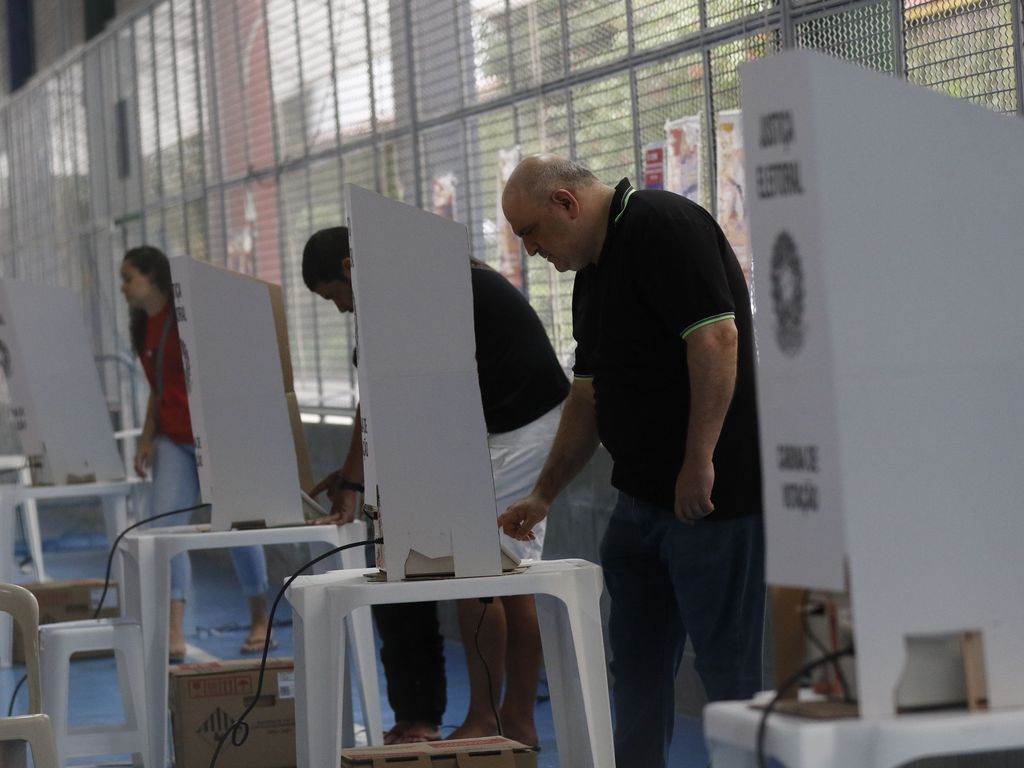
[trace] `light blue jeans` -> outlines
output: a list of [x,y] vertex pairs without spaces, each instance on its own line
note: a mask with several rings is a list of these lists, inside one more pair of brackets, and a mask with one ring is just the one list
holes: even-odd
[[[149,514],[154,515],[173,510],[191,507],[200,503],[199,487],[194,446],[175,443],[162,435],[155,439]],[[235,571],[245,597],[256,597],[265,593],[269,587],[265,556],[261,546],[230,548]],[[185,600],[191,581],[191,567],[188,552],[173,557],[171,564],[171,600]],[[196,510],[164,518],[154,522],[153,527],[187,525]]]

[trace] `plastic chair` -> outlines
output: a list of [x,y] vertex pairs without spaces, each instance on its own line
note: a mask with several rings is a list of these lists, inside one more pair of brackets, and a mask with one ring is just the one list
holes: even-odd
[[38,636],[38,604],[33,594],[24,588],[11,584],[0,583],[0,610],[10,614],[22,636],[25,653],[25,661],[29,698],[29,714],[24,716],[0,717],[0,765],[12,768],[22,768],[28,765],[25,744],[30,745],[33,765],[37,768],[59,768],[53,733],[49,718],[41,710],[41,687]]

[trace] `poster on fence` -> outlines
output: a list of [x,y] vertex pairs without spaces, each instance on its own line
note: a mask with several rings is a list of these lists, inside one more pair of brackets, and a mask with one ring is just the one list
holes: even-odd
[[740,109],[720,111],[717,116],[716,127],[716,155],[717,219],[738,258],[748,285],[752,285],[751,274],[751,256],[745,210],[744,154]]
[[503,212],[501,202],[503,191],[508,180],[521,158],[520,146],[498,150],[497,161],[497,171],[496,210],[495,215],[498,256],[498,270],[520,291],[524,290],[523,269],[523,262],[519,239],[506,219]]
[[434,214],[453,221],[456,215],[456,198],[457,176],[452,172],[448,172],[434,177],[432,187],[432,205],[431,210]]
[[665,189],[665,141],[657,141],[644,145],[643,150],[643,189]]
[[666,122],[666,171],[665,188],[699,203],[701,194],[701,112]]

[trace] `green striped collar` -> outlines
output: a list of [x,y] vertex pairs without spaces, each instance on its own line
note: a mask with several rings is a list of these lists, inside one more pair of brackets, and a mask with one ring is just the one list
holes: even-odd
[[629,201],[632,195],[636,190],[631,185],[624,194],[622,198],[621,206],[619,211],[613,220],[613,224],[617,225],[619,221],[624,214]]

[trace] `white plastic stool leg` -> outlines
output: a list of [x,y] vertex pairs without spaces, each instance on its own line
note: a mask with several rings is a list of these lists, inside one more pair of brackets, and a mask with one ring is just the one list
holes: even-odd
[[[26,498],[21,505],[22,514],[25,530],[26,541],[38,582],[48,581],[44,565],[37,504],[33,498]],[[26,487],[32,484],[31,470],[26,466],[20,472],[20,481]]]
[[360,695],[360,702],[369,743],[373,745],[383,732],[380,697],[376,659],[376,645],[374,641],[371,612],[368,605],[351,611],[345,622],[348,643],[349,655],[352,665],[350,669],[354,672]]
[[[101,500],[108,543],[111,547],[117,538],[128,526],[128,505],[126,495],[104,496]],[[113,579],[120,584],[124,585],[124,565],[121,557],[115,558],[113,570]]]
[[[337,660],[344,659],[345,633],[331,631],[332,624],[328,612],[325,592],[313,593],[306,591],[289,598],[293,608],[293,629],[294,659],[297,678],[300,670],[316,670],[316,674],[307,676],[305,689],[298,689],[295,701],[297,765],[304,767],[333,765],[338,760],[338,747],[340,743],[339,700],[340,666]],[[334,734],[328,738],[314,738],[325,733]],[[322,751],[325,742],[330,745],[326,752]]]
[[611,722],[606,681],[606,668],[599,600],[602,586],[600,572],[595,570],[568,571],[550,593],[536,595],[537,611],[543,642],[543,650],[560,759],[566,765],[600,768],[615,768]]
[[[100,619],[46,625],[40,628],[40,640],[44,711],[51,716],[56,743],[59,765],[63,767],[68,759],[88,756],[131,753],[145,761],[149,760],[149,738],[141,628],[136,621],[124,619]],[[70,665],[72,655],[80,651],[114,650],[126,724],[120,729],[86,727],[71,729],[69,723]]]
[[[361,607],[351,612],[345,622],[348,645],[348,659],[355,674],[365,726],[371,744],[375,743],[376,734],[383,734],[376,654],[370,607]],[[341,561],[343,569],[359,569],[365,567],[365,557],[362,548],[354,548],[341,552]],[[343,732],[343,745],[352,747],[351,716],[347,703],[350,699],[350,690],[346,690],[343,695],[346,705],[343,715],[348,715]],[[358,530],[358,536],[365,538],[365,530]],[[346,676],[346,688],[350,689],[350,677]]]

